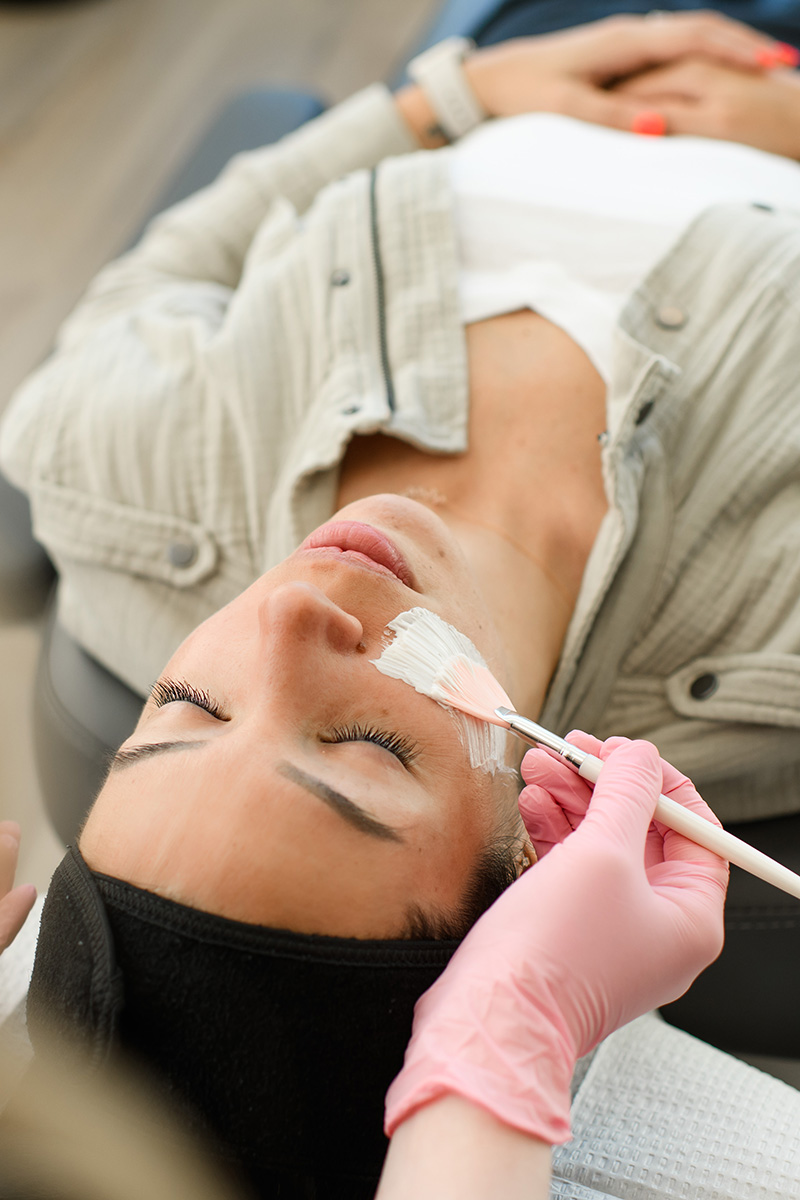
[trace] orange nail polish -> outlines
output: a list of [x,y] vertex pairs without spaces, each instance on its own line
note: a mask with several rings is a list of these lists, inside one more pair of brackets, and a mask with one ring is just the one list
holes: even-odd
[[653,136],[661,136],[665,134],[667,125],[666,120],[662,114],[653,110],[643,110],[635,115],[631,124],[631,131],[640,135]]
[[756,59],[758,65],[766,69],[772,69],[780,65],[784,65],[785,60],[780,50],[776,48],[765,48],[757,52]]
[[797,67],[800,63],[800,51],[794,46],[787,43],[778,43],[778,51],[780,58],[782,64],[792,68]]

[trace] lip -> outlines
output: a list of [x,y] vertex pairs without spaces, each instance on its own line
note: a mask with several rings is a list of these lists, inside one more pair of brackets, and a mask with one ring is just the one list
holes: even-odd
[[354,561],[370,569],[378,569],[380,573],[391,575],[411,590],[417,590],[413,574],[405,559],[393,542],[383,533],[371,525],[353,521],[341,521],[327,523],[311,533],[300,545],[299,551],[333,551],[336,555],[345,554]]

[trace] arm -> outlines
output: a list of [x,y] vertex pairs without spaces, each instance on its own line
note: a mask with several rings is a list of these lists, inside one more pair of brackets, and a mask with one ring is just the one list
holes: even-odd
[[[236,287],[257,229],[287,202],[301,216],[325,185],[355,170],[436,142],[428,133],[434,118],[420,89],[410,85],[393,97],[377,83],[272,146],[236,157],[214,185],[158,217],[138,248],[102,274],[62,335],[62,345],[69,346],[86,329],[124,304],[128,308],[151,295],[156,286],[182,280],[218,287],[204,307],[198,295],[198,315],[213,324],[228,290]],[[627,128],[641,105],[604,91],[609,82],[659,63],[670,63],[690,56],[750,69],[777,43],[753,29],[715,13],[686,13],[655,22],[636,16],[614,17],[558,33],[516,40],[476,52],[466,63],[467,76],[489,116],[504,116],[529,111],[556,111]]]
[[402,1124],[392,1137],[376,1200],[484,1200],[495,1196],[510,1200],[547,1200],[551,1174],[551,1149],[549,1144],[501,1123],[484,1109],[455,1095],[448,1095],[422,1108]]
[[[382,85],[374,85],[272,146],[236,157],[213,185],[157,217],[136,249],[102,271],[60,333],[56,353],[22,388],[4,419],[0,449],[4,469],[14,483],[30,493],[39,478],[59,476],[53,459],[62,445],[72,463],[75,443],[86,458],[75,475],[105,499],[124,504],[143,502],[157,512],[173,502],[174,489],[146,469],[156,447],[187,446],[203,426],[203,408],[210,408],[209,423],[219,424],[219,400],[233,394],[239,402],[246,378],[255,402],[279,398],[291,420],[300,399],[313,389],[299,374],[276,369],[274,360],[288,340],[280,324],[293,302],[302,321],[287,321],[292,340],[302,345],[313,303],[296,300],[296,280],[308,278],[303,263],[288,287],[275,277],[314,202],[329,184],[346,174],[436,142],[428,134],[433,117],[422,92],[411,86],[394,97]],[[465,67],[482,105],[491,116],[540,109],[563,112],[628,128],[642,102],[607,92],[608,80],[689,54],[753,67],[771,39],[715,14],[679,14],[661,21],[625,16],[538,38],[520,39],[475,53]],[[193,476],[187,483],[194,493],[183,514],[198,521],[215,481]],[[264,532],[249,530],[251,543],[260,544]],[[296,390],[290,397],[280,392],[287,379]],[[192,460],[203,460],[202,446]]]
[[[548,35],[515,39],[478,51],[467,59],[464,69],[476,96],[489,116],[508,116],[531,111],[555,112],[629,131],[643,104],[635,97],[607,90],[615,81],[661,64],[671,64],[690,58],[752,72],[781,58],[792,50],[751,28],[715,12],[668,13],[660,16],[619,15]],[[420,142],[431,147],[442,143],[426,133],[436,124],[433,114],[419,88],[407,88],[397,94],[398,106]]]
[[[521,811],[542,858],[480,918],[441,977],[416,1005],[413,1034],[402,1071],[388,1092],[386,1128],[394,1136],[377,1200],[393,1200],[402,1196],[474,1199],[500,1193],[510,1199],[546,1195],[549,1167],[548,1145],[569,1139],[570,1081],[576,1060],[620,1025],[682,993],[721,948],[727,865],[674,832],[650,824],[659,790],[711,818],[690,782],[658,758],[653,746],[616,740],[603,746],[580,734],[581,745],[609,760],[593,795],[585,782],[541,750],[526,754]],[[492,1186],[493,1171],[500,1172],[502,1187]],[[458,1164],[460,1151],[468,1155],[464,1170]]]

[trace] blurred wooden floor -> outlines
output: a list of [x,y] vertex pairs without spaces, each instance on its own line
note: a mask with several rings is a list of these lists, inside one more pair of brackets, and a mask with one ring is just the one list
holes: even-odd
[[0,8],[0,410],[13,387],[46,352],[54,330],[97,269],[125,244],[197,136],[226,97],[248,87],[280,83],[304,86],[333,101],[374,80],[391,76],[438,6],[435,0],[94,0],[82,3]]
[[[417,43],[440,0],[87,0],[81,3],[0,7],[0,412],[15,386],[46,353],[56,330],[98,268],[126,244],[201,131],[228,96],[254,86],[284,84],[304,87],[333,102],[377,78],[390,78]],[[61,849],[42,817],[33,770],[29,719],[33,672],[39,636],[35,623],[0,627],[0,817],[20,820],[24,837],[19,879],[45,886]]]

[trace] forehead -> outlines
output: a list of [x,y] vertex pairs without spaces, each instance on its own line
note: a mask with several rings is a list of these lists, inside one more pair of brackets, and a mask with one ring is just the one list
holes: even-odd
[[347,936],[395,936],[411,903],[448,911],[459,903],[465,882],[496,821],[482,797],[454,776],[443,777],[429,807],[402,807],[397,787],[349,764],[338,772],[318,763],[312,776],[340,782],[337,789],[383,826],[399,829],[400,837],[375,836],[347,821],[297,774],[293,780],[275,769],[265,778],[252,760],[240,769],[213,744],[204,763],[205,750],[166,754],[122,772],[102,793],[80,843],[92,867],[190,906],[249,922]]

